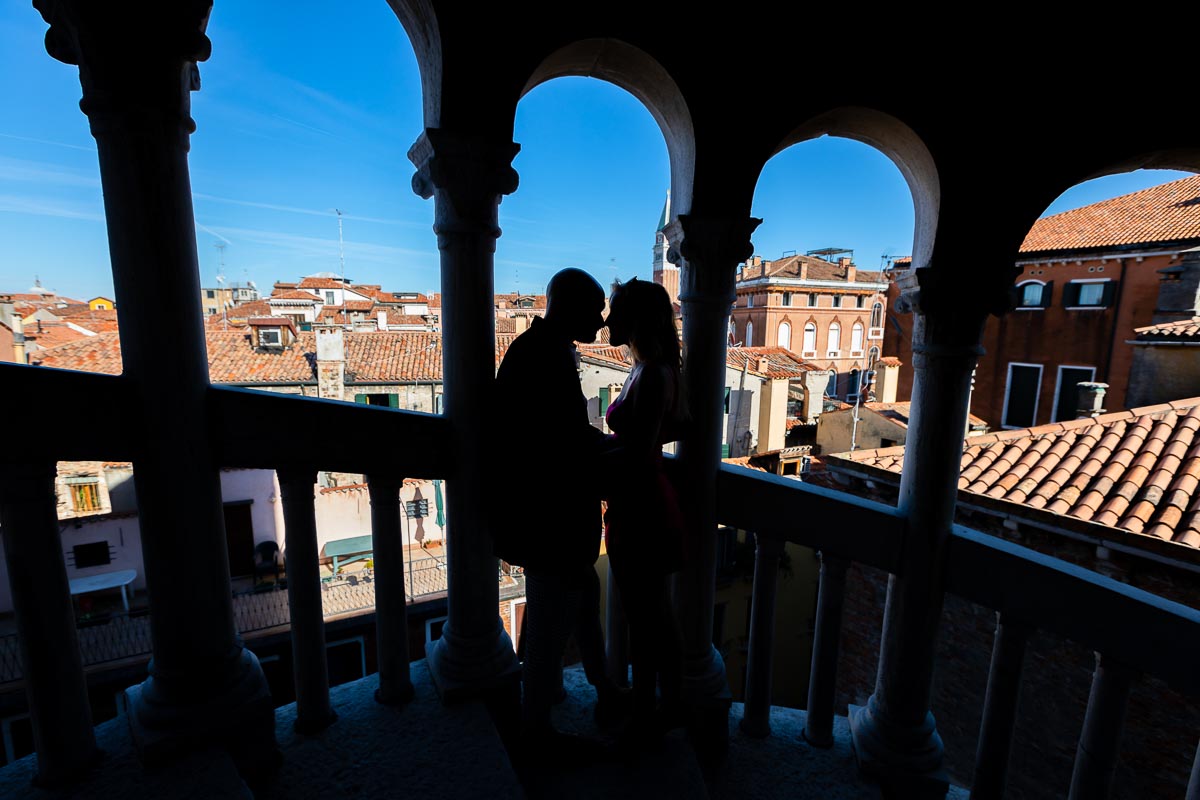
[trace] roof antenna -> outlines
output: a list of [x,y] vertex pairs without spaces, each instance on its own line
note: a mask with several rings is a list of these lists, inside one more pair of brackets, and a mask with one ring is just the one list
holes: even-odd
[[339,209],[334,209],[338,221],[339,243],[339,255],[341,274],[341,282],[345,285],[345,268],[344,251],[343,228],[343,212]]

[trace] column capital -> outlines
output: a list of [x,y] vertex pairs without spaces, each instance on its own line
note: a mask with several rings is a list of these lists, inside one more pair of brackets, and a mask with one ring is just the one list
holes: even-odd
[[674,263],[682,265],[680,295],[682,302],[712,301],[721,305],[722,312],[727,314],[734,299],[735,265],[753,255],[752,233],[763,220],[756,218],[712,218],[681,214],[667,226],[664,232],[672,244],[668,258]]
[[50,27],[45,36],[46,49],[54,59],[79,67],[83,97],[79,106],[88,117],[95,137],[117,128],[175,128],[185,136],[196,129],[190,114],[190,92],[200,89],[198,62],[208,59],[212,45],[205,32],[212,5],[211,0],[174,0],[168,3],[137,4],[130,9],[115,3],[97,3],[90,0],[34,0],[34,5]]
[[999,287],[988,277],[980,284],[972,282],[972,291],[964,293],[964,277],[961,273],[953,274],[945,268],[939,269],[928,265],[909,270],[908,274],[896,280],[900,293],[893,310],[903,313],[946,316],[978,315],[985,317],[990,314],[1000,316],[1015,308],[1017,300],[1015,287],[1011,280],[1020,272],[1019,268],[1012,268],[1012,274],[1006,278],[1008,286]]
[[497,208],[503,195],[513,193],[518,187],[519,177],[511,163],[521,148],[519,144],[509,141],[464,135],[435,128],[427,128],[409,150],[408,157],[418,169],[412,180],[412,187],[417,196],[427,199],[438,194],[448,199],[449,203],[438,203],[435,212],[435,233],[485,233],[497,238],[500,234],[497,217]]

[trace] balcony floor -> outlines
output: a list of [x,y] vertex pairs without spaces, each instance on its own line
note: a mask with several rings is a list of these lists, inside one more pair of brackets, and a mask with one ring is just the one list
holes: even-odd
[[[294,733],[295,704],[276,709],[276,733],[285,761],[273,786],[259,794],[258,800],[326,800],[330,797],[383,798],[401,794],[418,797],[558,798],[639,800],[645,798],[729,799],[817,798],[871,800],[882,797],[878,787],[858,776],[845,718],[835,719],[835,746],[826,750],[812,748],[800,738],[805,712],[775,707],[771,719],[773,734],[765,739],[751,739],[738,730],[743,706],[734,704],[730,720],[730,750],[723,759],[701,765],[681,732],[671,734],[662,752],[636,761],[605,761],[572,770],[558,770],[551,764],[521,785],[486,709],[477,702],[444,707],[437,698],[424,660],[411,665],[416,696],[409,705],[396,710],[374,702],[377,675],[333,688],[330,696],[340,719],[316,737]],[[252,797],[227,756],[219,750],[200,752],[164,770],[146,772],[134,756],[124,716],[97,726],[97,740],[108,756],[92,778],[70,794],[38,790],[29,784],[35,768],[33,755],[0,770],[0,797],[27,800],[135,797],[198,800]],[[555,722],[561,729],[596,736],[591,717],[594,695],[581,670],[572,667],[564,676],[570,699],[555,709]],[[948,798],[966,800],[967,792],[952,787]]]

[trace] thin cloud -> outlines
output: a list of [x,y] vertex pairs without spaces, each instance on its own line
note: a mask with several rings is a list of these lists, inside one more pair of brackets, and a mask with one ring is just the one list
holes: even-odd
[[12,195],[0,195],[0,212],[7,212],[46,217],[77,219],[100,222],[104,222],[106,218],[101,214],[85,208],[32,197]]
[[[332,263],[338,256],[338,244],[336,240],[267,230],[221,227],[216,229],[223,235],[235,241],[239,240],[289,251],[298,256],[330,258]],[[346,241],[345,247],[348,260],[359,260],[395,265],[398,259],[415,257],[437,259],[436,251],[411,249],[392,246],[351,241]]]
[[227,245],[232,244],[230,240],[208,227],[197,222],[196,227],[206,233],[220,240]]
[[326,136],[331,137],[335,136],[332,132],[288,118],[278,114],[270,114],[271,117],[288,124]]
[[[322,210],[297,207],[255,201],[241,200],[200,193],[193,193],[193,197],[223,203],[311,216],[336,217],[334,210]],[[360,221],[379,224],[418,227],[429,227],[429,222],[416,222],[404,220],[388,219],[347,214],[343,214],[344,219],[354,221]]]
[[37,183],[42,185],[51,184],[92,188],[99,188],[101,184],[98,175],[43,162],[9,158],[0,156],[0,180]]
[[0,132],[0,137],[10,139],[48,145],[94,153],[97,151],[95,147],[82,146],[58,141],[48,140],[5,133]]

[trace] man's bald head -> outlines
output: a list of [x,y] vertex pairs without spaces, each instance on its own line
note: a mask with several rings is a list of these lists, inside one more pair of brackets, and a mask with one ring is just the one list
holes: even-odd
[[545,318],[576,341],[589,342],[594,341],[596,333],[603,324],[603,311],[605,299],[603,288],[589,273],[577,268],[566,268],[554,274],[547,287],[547,306]]

